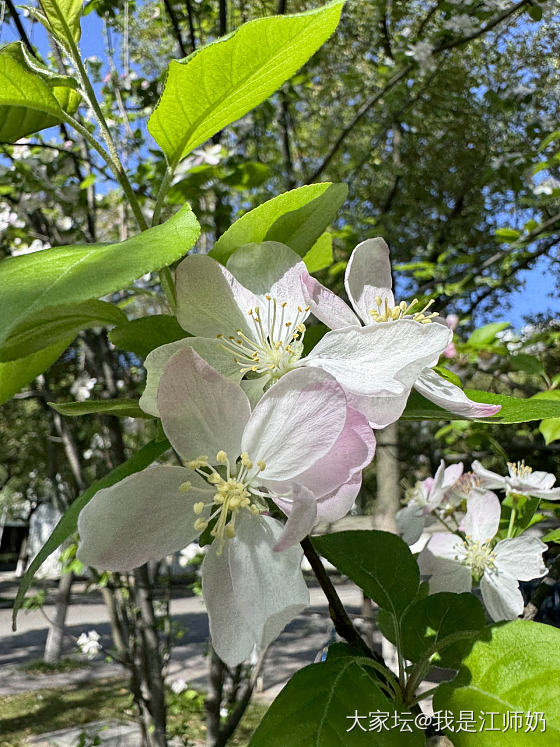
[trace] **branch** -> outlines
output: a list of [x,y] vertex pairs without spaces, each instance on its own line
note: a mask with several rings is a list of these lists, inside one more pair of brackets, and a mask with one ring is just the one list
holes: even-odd
[[181,53],[184,58],[189,55],[184,45],[178,20],[173,8],[172,3],[168,0],[164,0],[164,4],[170,19],[177,42]]
[[187,14],[191,44],[191,50],[193,53],[196,49],[196,38],[194,26],[192,9],[191,0],[186,0]]

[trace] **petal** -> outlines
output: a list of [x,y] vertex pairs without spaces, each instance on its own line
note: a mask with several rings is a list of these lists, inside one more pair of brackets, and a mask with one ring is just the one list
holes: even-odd
[[234,335],[239,328],[250,336],[252,332],[247,323],[247,311],[255,306],[256,297],[239,283],[225,267],[206,255],[193,254],[186,257],[177,268],[176,275],[177,303],[177,320],[182,327],[194,335],[204,337],[215,337],[219,334]]
[[223,553],[218,556],[214,542],[204,560],[202,568],[202,590],[208,612],[213,646],[221,659],[232,668],[249,657],[255,645],[262,650],[277,637],[286,625],[309,604],[309,595],[301,570],[302,550],[297,545],[277,554],[273,548],[280,538],[283,528],[281,523],[269,517],[255,517],[244,511],[240,516],[236,527],[237,535],[226,542]]
[[323,496],[317,500],[317,520],[331,523],[344,517],[351,509],[359,492],[362,482],[362,473],[359,471],[346,483],[333,492]]
[[463,473],[464,467],[462,462],[450,465],[445,468],[443,480],[442,485],[442,489],[445,491],[454,486],[457,481]]
[[213,463],[218,451],[223,449],[234,462],[239,455],[243,430],[250,416],[250,406],[247,397],[239,385],[218,373],[192,349],[184,349],[175,355],[167,365],[161,378],[158,395],[158,406],[164,431],[174,447],[183,459],[188,461],[204,455]]
[[464,533],[476,542],[485,543],[494,537],[498,531],[501,512],[501,506],[498,498],[493,492],[476,489],[471,491],[467,500],[467,511],[462,523]]
[[143,363],[147,373],[146,385],[139,402],[140,407],[146,412],[159,417],[159,412],[157,408],[157,394],[162,373],[169,360],[179,351],[186,348],[192,348],[214,368],[220,373],[228,378],[239,381],[242,376],[239,365],[235,363],[233,355],[224,348],[220,340],[211,338],[191,337],[163,345],[151,351]]
[[422,574],[430,575],[429,583],[430,593],[445,591],[460,593],[470,591],[472,587],[472,577],[470,568],[459,561],[464,552],[464,545],[458,537],[449,533],[435,533],[418,557],[419,568]]
[[267,378],[265,376],[261,376],[251,379],[244,379],[239,383],[249,400],[252,409],[254,409],[263,395],[263,391],[264,387],[267,383]]
[[415,544],[421,536],[425,525],[425,512],[421,506],[411,502],[404,508],[398,511],[395,518],[398,533],[405,542],[409,545]]
[[426,368],[415,382],[414,387],[421,395],[448,411],[458,415],[475,418],[488,417],[500,412],[501,406],[475,402],[469,399],[461,389],[429,368]]
[[506,574],[486,571],[483,576],[480,583],[480,587],[484,604],[491,618],[495,621],[516,619],[523,611],[524,607],[524,601],[516,579]]
[[358,395],[354,393],[347,392],[348,403],[364,415],[373,429],[381,429],[392,423],[396,422],[402,414],[406,406],[410,390],[406,390],[403,394],[386,397],[375,395],[370,396],[366,395]]
[[[194,514],[193,507],[196,502],[209,500],[215,491],[196,474],[182,467],[155,465],[129,476],[112,486],[98,491],[92,499],[82,510],[78,519],[78,530],[81,537],[77,556],[86,565],[108,570],[130,570],[150,560],[156,560],[181,549],[198,536],[199,532],[194,529],[194,522],[198,517]],[[180,490],[180,485],[187,481],[191,483],[191,489],[186,493]]]
[[479,479],[481,487],[492,489],[505,489],[507,485],[507,481],[505,477],[484,468],[479,461],[475,460],[471,466],[471,470]]
[[546,575],[547,571],[542,555],[547,549],[547,545],[536,537],[524,533],[519,537],[501,540],[494,548],[495,564],[499,572],[503,572],[512,577],[524,581],[529,581]]
[[320,321],[327,325],[330,329],[336,329],[348,326],[361,326],[360,320],[343,300],[310,275],[302,276],[302,285],[306,303],[310,308],[311,313]]
[[391,291],[392,283],[391,269],[389,248],[382,238],[374,238],[365,241],[357,245],[353,251],[347,266],[345,276],[345,287],[349,298],[354,308],[366,325],[373,323],[369,311],[377,308],[376,298],[380,297],[392,307],[394,303],[394,298]]
[[322,338],[304,361],[307,365],[319,366],[333,375],[347,391],[358,395],[381,396],[401,395],[409,390],[425,367],[434,364],[447,343],[450,330],[438,324],[423,324],[410,320],[401,320],[397,322],[379,323],[363,328],[349,327],[329,332]]
[[243,433],[242,450],[248,453],[253,462],[264,461],[267,468],[261,472],[262,484],[266,484],[266,480],[289,481],[304,472],[331,450],[343,430],[347,415],[346,398],[342,389],[332,376],[316,369],[299,368],[286,374],[266,392],[255,408]]
[[297,486],[292,493],[291,509],[287,516],[287,520],[280,538],[274,547],[275,552],[282,551],[293,545],[296,545],[310,533],[317,519],[317,503],[312,493],[302,486]]

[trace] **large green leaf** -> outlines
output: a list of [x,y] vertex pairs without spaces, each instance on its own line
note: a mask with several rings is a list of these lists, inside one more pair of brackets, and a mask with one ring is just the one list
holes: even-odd
[[110,332],[109,338],[113,344],[124,350],[132,352],[144,359],[154,348],[181,339],[189,335],[180,326],[174,317],[166,315],[154,315],[129,321],[117,327]]
[[398,618],[407,607],[416,594],[419,586],[419,571],[418,566],[407,544],[397,536],[391,533],[374,530],[361,530],[338,532],[313,538],[313,543],[319,553],[353,581],[372,599],[381,607],[389,611]]
[[[547,445],[557,440],[560,440],[560,417],[549,417],[542,420],[539,426],[539,431],[543,436]],[[560,391],[556,389],[556,390],[545,391],[534,395],[532,399],[548,400],[552,400],[560,403]]]
[[125,462],[117,467],[101,479],[94,483],[72,503],[59,522],[46,542],[30,564],[22,580],[14,603],[12,623],[13,630],[16,630],[17,615],[26,594],[37,571],[47,558],[76,531],[79,513],[98,491],[111,486],[128,476],[147,467],[165,452],[170,446],[166,438],[159,441],[151,441]]
[[0,348],[0,361],[7,361],[24,357],[69,337],[74,337],[80,330],[95,327],[113,326],[127,321],[126,315],[115,305],[97,300],[90,300],[77,304],[71,304],[47,308],[40,312],[32,315],[14,329]]
[[2,405],[40,374],[49,368],[60,356],[66,348],[72,342],[73,336],[58,342],[28,356],[7,362],[0,362],[0,405]]
[[210,253],[213,258],[224,264],[232,253],[240,246],[251,243],[260,243],[266,240],[275,240],[286,244],[302,256],[312,248],[325,229],[332,221],[346,197],[347,191],[346,185],[329,183],[327,182],[300,187],[277,196],[245,214],[230,227],[218,240]]
[[[434,711],[450,710],[458,720],[460,711],[474,711],[477,727],[474,732],[458,731],[446,734],[456,747],[530,747],[560,745],[560,631],[551,626],[529,621],[516,620],[490,629],[489,639],[477,641],[453,682],[441,684],[434,695]],[[543,713],[547,729],[542,732],[542,724],[535,717],[535,731],[526,731],[528,713]],[[488,730],[489,716],[486,717],[486,729],[481,729],[480,712],[494,713],[494,730]],[[522,726],[517,731],[512,725],[511,713],[522,712]]]
[[57,247],[0,261],[0,284],[4,312],[0,319],[0,344],[11,331],[29,317],[53,306],[80,302],[107,294],[126,287],[136,278],[148,272],[157,270],[177,260],[192,247],[198,237],[199,225],[190,208],[188,204],[165,223],[145,231],[123,242],[106,245],[89,245]]
[[[477,418],[477,421],[500,424],[506,424],[526,422],[552,417],[560,417],[560,402],[545,401],[534,398],[524,399],[475,390],[466,389],[465,394],[474,401],[490,404],[500,404],[502,409],[497,415],[487,418]],[[417,392],[413,390],[401,418],[405,420],[466,420],[464,416],[453,414],[426,399]]]
[[70,32],[75,42],[79,41],[81,35],[80,18],[83,4],[82,0],[39,0],[47,21],[46,26],[53,34],[62,40],[67,38],[67,30]]
[[170,165],[174,167],[180,159],[227,125],[243,116],[275,91],[304,64],[336,29],[345,0],[336,0],[324,7],[303,13],[258,19],[243,25],[235,32],[200,49],[181,61],[171,61],[165,86],[161,98],[148,123],[148,129],[165,154]]
[[[250,747],[358,747],[365,745],[376,745],[380,747],[413,747],[425,744],[424,735],[412,727],[413,732],[400,731],[400,722],[406,720],[410,725],[413,720],[412,714],[407,714],[383,693],[379,686],[370,662],[366,659],[346,656],[337,656],[322,663],[310,665],[296,672],[269,708],[257,730],[250,741]],[[384,725],[378,730],[369,728],[376,712],[380,714],[388,714]]]
[[494,322],[483,326],[475,330],[470,336],[467,341],[467,343],[473,346],[484,346],[492,343],[495,339],[497,334],[510,326],[510,322]]
[[305,254],[303,258],[307,268],[311,274],[327,268],[333,263],[332,236],[328,232],[324,232],[317,240],[310,250]]
[[116,399],[94,400],[89,399],[83,402],[71,401],[73,402],[49,402],[49,406],[64,416],[77,416],[93,414],[110,415],[114,415],[120,417],[144,418],[148,419],[153,417],[140,409],[137,400],[127,399],[120,400]]
[[70,77],[52,74],[29,56],[21,42],[13,42],[0,48],[0,142],[13,143],[22,137],[63,122],[63,112],[73,113],[79,105],[80,96],[76,90],[76,81]]

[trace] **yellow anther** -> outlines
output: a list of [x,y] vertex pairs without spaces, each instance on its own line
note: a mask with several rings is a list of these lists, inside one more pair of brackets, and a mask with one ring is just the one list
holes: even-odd
[[225,535],[230,539],[236,536],[235,528],[230,524],[228,524],[225,529]]
[[194,504],[193,509],[193,510],[196,515],[200,515],[203,512],[204,508],[204,503],[202,502],[198,502]]
[[306,325],[301,322],[299,323],[298,323],[296,327],[297,331],[301,333],[302,335],[306,330]]
[[378,296],[375,297],[376,306],[381,307],[382,303],[382,297],[378,295]]
[[208,466],[208,456],[200,456],[195,459],[187,462],[187,467],[191,469],[195,470],[201,467]]
[[250,316],[254,315],[253,314],[253,309],[249,309],[248,314]]
[[223,338],[223,334],[221,333],[217,335],[218,340],[219,339],[222,339]]
[[[256,366],[252,366],[250,370],[254,372],[257,372],[258,370],[258,366],[254,365]],[[274,367],[273,365],[272,367]]]
[[252,461],[251,461],[247,452],[243,452],[241,455],[241,464],[248,469],[252,469],[253,465]]
[[266,466],[265,462],[263,460],[259,460],[257,463],[257,465],[260,471],[261,471],[265,470]]
[[260,513],[259,509],[258,508],[255,504],[251,504],[249,507],[250,512],[254,515],[259,515]]
[[196,531],[203,531],[207,528],[208,524],[208,522],[201,518],[198,518],[194,523],[194,527]]
[[304,310],[306,311],[304,312],[308,312],[310,311],[310,307],[311,306],[307,305]]
[[287,302],[282,302],[281,307],[284,308],[287,306]]
[[299,305],[297,308],[298,312],[303,313],[303,311],[301,307]]
[[271,301],[272,299],[270,295],[268,294],[266,294],[265,297],[268,300],[266,301]]
[[292,323],[289,321],[285,323],[285,325],[288,329],[290,327]]
[[191,482],[190,481],[186,481],[180,485],[179,490],[184,493],[186,493],[190,490],[191,486]]
[[218,464],[226,465],[228,461],[227,453],[225,451],[221,450],[217,452],[216,459],[216,460]]

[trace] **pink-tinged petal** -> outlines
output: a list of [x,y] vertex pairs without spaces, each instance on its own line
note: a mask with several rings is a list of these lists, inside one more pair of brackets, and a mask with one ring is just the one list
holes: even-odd
[[266,516],[255,517],[243,511],[236,525],[236,536],[226,541],[222,554],[218,556],[215,542],[211,547],[202,564],[202,590],[208,613],[213,646],[221,659],[232,668],[249,657],[255,645],[260,652],[280,634],[284,627],[309,604],[309,595],[301,570],[302,549],[297,545],[277,554],[273,549],[280,538],[284,526],[278,521]]
[[501,512],[501,506],[498,498],[493,492],[475,489],[469,495],[467,502],[467,511],[462,523],[462,528],[467,537],[471,538],[475,542],[485,543],[494,537],[498,531]]
[[485,571],[480,583],[481,592],[484,604],[491,618],[495,621],[516,619],[523,611],[524,607],[524,601],[516,579],[504,573]]
[[317,520],[331,523],[337,521],[345,516],[351,509],[358,495],[362,482],[362,476],[361,472],[356,472],[350,480],[333,492],[323,496],[317,501]]
[[310,275],[302,277],[301,281],[306,303],[310,308],[311,313],[320,321],[327,325],[331,329],[337,329],[349,326],[361,326],[360,320],[342,299],[335,294]]
[[302,486],[295,486],[292,492],[291,501],[291,510],[287,515],[288,517],[281,536],[274,547],[275,552],[282,551],[293,545],[296,545],[310,533],[317,519],[317,503],[312,493]]
[[192,349],[185,349],[176,354],[167,365],[161,377],[158,395],[158,406],[165,434],[181,457],[188,461],[204,455],[214,464],[217,451],[225,451],[234,463],[241,452],[241,441],[244,428],[250,416],[250,405],[247,397],[239,385],[218,373]]
[[454,485],[463,473],[464,467],[462,462],[456,464],[450,465],[445,468],[443,481],[442,484],[442,489],[447,490]]
[[448,327],[453,331],[455,330],[457,326],[459,321],[459,317],[455,314],[448,314],[446,317],[445,322]]
[[359,395],[391,396],[407,393],[425,367],[433,364],[447,344],[449,332],[445,327],[435,324],[423,324],[410,320],[399,320],[398,322],[380,323],[368,327],[339,329],[329,332],[323,337],[304,361],[306,365],[319,366],[333,375],[347,392]]
[[428,368],[423,371],[414,384],[414,388],[424,397],[450,412],[466,417],[475,418],[490,417],[500,412],[501,406],[476,402],[469,399],[461,389],[432,370]]
[[354,308],[366,325],[373,323],[370,310],[377,310],[376,298],[381,297],[382,301],[386,301],[391,308],[394,304],[394,298],[391,291],[392,283],[391,269],[389,248],[382,238],[374,238],[365,241],[357,245],[353,251],[347,266],[345,276],[345,287],[349,298]]
[[317,369],[300,368],[286,374],[266,392],[255,408],[245,429],[242,440],[242,451],[247,452],[254,464],[262,460],[267,466],[261,473],[263,485],[267,480],[278,481],[291,481],[309,468],[331,450],[343,430],[347,415],[346,397],[342,389],[333,377]]
[[475,460],[471,466],[471,470],[478,479],[482,487],[492,489],[505,489],[507,481],[505,477],[491,471],[483,467],[479,461]]
[[[78,557],[85,564],[99,569],[125,571],[139,566],[150,560],[157,560],[182,548],[198,536],[199,532],[193,526],[198,517],[193,510],[194,504],[200,501],[209,502],[214,492],[197,474],[182,467],[157,465],[129,476],[112,486],[98,491],[89,503],[81,511],[78,521],[79,540]],[[187,481],[191,483],[191,489],[185,493],[180,490],[180,486]]]
[[202,337],[215,337],[219,334],[234,336],[239,329],[252,336],[253,330],[248,324],[248,311],[259,303],[255,295],[241,285],[226,268],[208,256],[194,254],[186,257],[177,268],[176,275],[177,305],[177,319],[180,325],[191,334]]
[[398,533],[405,542],[409,545],[415,544],[420,538],[424,529],[425,523],[426,513],[422,507],[411,501],[405,508],[398,511],[395,517],[396,524]]
[[242,375],[239,365],[235,363],[233,354],[225,350],[220,340],[211,338],[189,337],[159,347],[150,352],[144,363],[147,374],[146,385],[143,393],[139,401],[139,405],[144,411],[153,415],[160,416],[157,407],[157,394],[162,373],[170,359],[179,351],[188,348],[192,348],[216,370],[223,375],[235,381],[240,381]]
[[547,545],[535,536],[524,534],[519,537],[501,540],[494,548],[495,564],[499,572],[505,573],[516,579],[524,581],[529,581],[546,575],[547,569],[543,561],[543,554],[547,549]]
[[389,397],[385,397],[378,395],[358,395],[354,393],[347,392],[348,401],[351,406],[361,412],[366,417],[372,429],[381,429],[392,423],[397,421],[404,411],[410,391],[409,388],[400,395],[396,395]]
[[442,355],[447,358],[455,358],[457,355],[457,351],[454,342],[451,342],[446,348],[443,352]]

